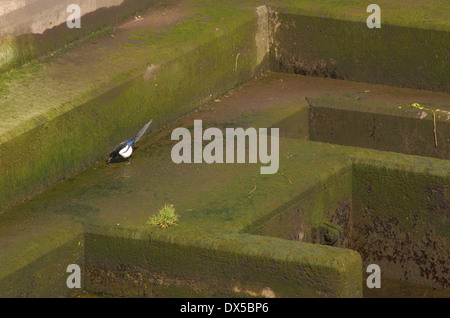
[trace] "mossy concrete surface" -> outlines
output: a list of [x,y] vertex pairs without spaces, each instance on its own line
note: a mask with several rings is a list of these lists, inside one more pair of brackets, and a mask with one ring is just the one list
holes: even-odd
[[[132,19],[116,27],[100,29],[88,35],[84,44],[70,43],[75,49],[55,53],[0,76],[1,111],[0,130],[0,162],[3,168],[0,174],[0,211],[54,184],[58,181],[90,166],[121,138],[127,138],[151,116],[155,119],[153,128],[193,110],[193,103],[212,99],[263,70],[268,70],[268,41],[272,41],[271,67],[276,70],[293,71],[284,67],[293,61],[289,56],[295,57],[298,41],[289,37],[304,36],[314,40],[302,39],[301,54],[310,54],[303,60],[308,61],[299,73],[332,76],[336,69],[353,72],[356,76],[336,76],[351,79],[380,82],[376,78],[395,78],[394,82],[388,80],[382,83],[408,85],[409,75],[434,87],[412,85],[433,90],[437,80],[441,88],[448,84],[448,65],[445,46],[448,30],[447,11],[436,9],[447,5],[445,1],[420,2],[407,13],[401,6],[383,2],[383,19],[389,27],[406,28],[405,32],[396,33],[402,44],[400,50],[386,49],[400,56],[402,63],[395,63],[384,50],[389,39],[379,39],[373,34],[385,31],[356,28],[332,27],[333,23],[341,24],[362,23],[367,15],[364,1],[351,1],[346,3],[303,1],[237,1],[215,2],[204,0],[180,1],[145,3],[153,7],[141,14],[142,20]],[[350,49],[353,42],[369,37],[371,45],[364,45],[364,59],[354,62],[341,47]],[[420,32],[443,32],[441,38],[437,35],[424,39],[427,49],[410,48],[412,37],[422,47],[413,28],[418,28]],[[291,16],[303,26],[311,22],[314,28],[305,32],[284,20]],[[416,73],[416,61],[426,64],[418,67],[423,74]],[[422,55],[433,49],[430,60]],[[379,66],[377,58],[390,60]],[[329,43],[336,43],[340,48],[335,51]],[[320,33],[320,28],[337,34]],[[132,7],[142,5],[141,1],[134,1]],[[343,60],[333,57],[330,52],[338,54]],[[410,65],[409,59],[414,53],[414,63]],[[268,10],[256,7],[264,3]],[[349,45],[340,46],[340,40]],[[403,71],[396,72],[400,64]],[[289,32],[290,26],[297,31]],[[287,55],[278,55],[285,50]]]
[[417,98],[423,100],[421,109],[411,106],[412,102],[394,102],[381,98],[370,92],[355,96],[325,97],[309,99],[309,134],[310,140],[390,151],[433,157],[450,160],[450,95],[436,96],[428,102],[425,96]]
[[[54,247],[47,253],[42,255],[38,254],[39,248],[33,250],[30,254],[35,254],[35,260],[27,254],[27,261],[33,260],[23,267],[17,269],[10,275],[3,276],[3,271],[0,279],[1,289],[0,293],[1,297],[13,298],[72,297],[73,291],[67,287],[67,277],[72,273],[67,271],[69,264],[75,264],[80,266],[81,272],[82,284],[84,284],[85,271],[84,260],[84,249],[82,245],[84,235],[80,234],[72,240],[58,246],[48,245]],[[41,243],[44,241],[40,240],[37,242]],[[57,240],[61,240],[60,235]]]
[[44,215],[32,214],[28,214],[26,218],[14,216],[3,218],[0,233],[1,238],[0,248],[2,252],[0,260],[0,297],[69,297],[73,294],[66,284],[66,280],[68,276],[67,270],[68,264],[78,264],[84,273],[84,237],[82,225],[70,217],[52,214],[49,219]]
[[145,123],[153,117],[152,130],[193,110],[198,102],[212,99],[264,70],[267,58],[262,55],[258,27],[268,17],[257,13],[255,8],[241,11],[229,6],[198,7],[201,3],[191,1],[173,9],[164,16],[164,9],[160,9],[159,19],[153,20],[154,10],[143,16],[143,21],[132,21],[120,27],[113,37],[107,35],[93,43],[87,43],[74,50],[47,63],[32,65],[28,68],[1,76],[0,83],[3,97],[0,101],[3,116],[0,125],[0,206],[2,210],[44,189],[58,181],[90,166],[102,157],[120,141],[131,137]]
[[[86,292],[117,296],[182,297],[362,297],[363,273],[368,262],[379,262],[385,276],[406,280],[438,288],[446,288],[445,264],[449,261],[443,252],[448,243],[448,194],[446,188],[450,180],[448,161],[423,157],[308,141],[308,128],[291,124],[293,117],[304,126],[308,124],[308,104],[304,97],[317,98],[326,92],[332,96],[353,95],[366,88],[374,93],[386,92],[387,88],[366,84],[282,74],[271,73],[238,87],[165,128],[144,138],[130,165],[109,165],[99,162],[87,170],[60,183],[28,201],[10,209],[0,217],[1,230],[9,239],[3,243],[1,265],[8,283],[17,279],[18,263],[10,263],[8,256],[15,255],[26,259],[27,249],[32,243],[40,253],[47,244],[47,231],[57,238],[57,224],[82,224],[84,236],[82,243],[84,274],[83,288]],[[296,137],[280,139],[280,169],[276,175],[260,175],[260,164],[174,164],[169,157],[174,143],[169,137],[175,127],[185,127],[193,131],[193,119],[203,119],[203,127],[280,127],[280,135]],[[179,217],[178,225],[165,229],[149,226],[146,222],[166,204],[173,204]],[[47,280],[34,280],[42,289],[62,283],[55,275],[51,286]],[[55,258],[72,263],[79,261],[68,248],[66,255]],[[39,267],[37,261],[29,257],[27,270],[33,274]],[[330,241],[325,237],[337,234],[330,229],[339,229],[337,238]],[[19,284],[14,294],[24,294]],[[400,248],[408,243],[418,249]],[[28,233],[35,223],[39,225],[34,232]],[[76,248],[76,235],[70,240]],[[437,262],[423,262],[423,257]],[[386,226],[391,236],[385,237]]]
[[[51,228],[50,222],[60,220],[64,224],[83,224],[84,242],[83,248],[86,274],[83,288],[91,292],[115,295],[166,296],[198,295],[215,296],[219,295],[281,297],[360,297],[362,293],[361,257],[353,251],[329,246],[322,246],[249,233],[254,228],[284,208],[316,201],[317,208],[311,216],[311,222],[320,223],[333,200],[342,197],[336,189],[327,196],[326,185],[330,178],[338,180],[341,174],[349,171],[351,163],[345,155],[334,155],[332,146],[307,142],[304,137],[308,130],[303,128],[303,134],[293,125],[281,129],[283,135],[295,134],[304,140],[282,139],[280,151],[282,174],[260,176],[259,166],[254,164],[218,165],[196,164],[176,165],[170,159],[171,146],[170,133],[178,125],[192,129],[193,119],[204,119],[204,126],[227,127],[234,126],[236,120],[243,127],[272,127],[295,115],[302,123],[307,123],[307,104],[304,98],[298,98],[306,88],[295,80],[274,74],[229,92],[224,96],[164,129],[144,139],[130,165],[108,165],[100,162],[84,172],[62,182],[43,193],[1,215],[2,233],[15,233],[3,247],[2,269],[12,273],[4,277],[8,280],[13,278],[17,264],[8,264],[8,255],[26,255],[23,247],[33,240],[36,247],[45,246],[42,233]],[[179,225],[166,229],[161,229],[147,225],[148,219],[167,203],[173,204],[179,217]],[[27,233],[34,222],[40,223],[36,235]],[[319,185],[325,192],[315,199],[315,190]],[[36,284],[47,285],[49,281],[39,280]],[[254,179],[257,189],[250,194]],[[34,265],[33,259],[29,259],[31,272]],[[326,202],[320,202],[324,196],[330,197]],[[10,220],[17,218],[16,224]]]
[[431,173],[429,166],[425,166],[417,161],[416,168],[412,170],[408,167],[393,167],[383,162],[374,163],[366,159],[355,161],[353,172],[353,226],[350,243],[347,247],[358,251],[363,259],[364,267],[374,263],[385,269],[385,276],[398,280],[415,282],[430,287],[448,290],[450,286],[448,274],[448,266],[449,258],[448,254],[450,238],[449,223],[450,200],[449,193],[450,172],[447,161],[435,163]]
[[[10,13],[9,17],[1,16],[4,20],[3,26],[12,32],[2,36],[5,31],[0,29],[0,73],[16,68],[36,58],[55,54],[61,50],[65,50],[81,42],[89,40],[133,15],[150,7],[168,5],[169,1],[145,0],[125,0],[119,5],[112,5],[108,7],[102,7],[86,14],[84,12],[85,6],[81,2],[81,28],[68,28],[65,21],[60,24],[56,20],[65,14],[68,18],[71,13],[65,13],[70,2],[66,4],[47,1],[36,1],[27,3]],[[30,16],[35,16],[40,12],[40,21],[30,20]],[[35,27],[40,24],[44,30],[32,32]],[[30,25],[26,25],[21,21],[29,21]],[[61,11],[55,17],[58,7]],[[8,21],[12,25],[5,25]]]
[[[270,37],[270,24],[289,19],[299,26],[309,22],[319,39],[317,48],[311,47],[307,74],[362,80],[343,55],[336,68],[316,63],[316,58],[328,58],[329,41],[315,28],[336,25],[337,34],[348,24],[353,28],[362,24],[359,13],[341,21],[323,20],[319,5],[303,2],[315,14],[301,17],[293,11],[294,1],[273,1],[273,7],[289,9],[270,12],[252,2],[194,0],[142,14],[143,20],[129,21],[105,35],[58,56],[1,75],[0,82],[2,118],[0,125],[0,204],[4,212],[0,216],[0,296],[67,296],[65,267],[73,262],[83,267],[83,289],[95,293],[125,296],[361,297],[364,267],[369,261],[380,262],[386,276],[420,283],[437,288],[448,288],[446,247],[448,243],[448,187],[450,175],[449,161],[431,158],[310,141],[308,100],[346,100],[363,92],[388,91],[412,103],[423,101],[409,99],[413,94],[377,85],[281,74],[266,74],[270,61],[275,69],[284,70],[268,53],[269,41],[287,40],[286,31]],[[173,164],[170,155],[172,146],[171,131],[180,125],[193,131],[193,119],[204,119],[204,127],[280,127],[280,169],[276,175],[260,175],[260,164]],[[420,37],[439,51],[428,67],[409,73],[400,65],[396,74],[384,61],[385,83],[447,91],[448,76],[441,67],[446,66],[437,32],[448,34],[445,21],[435,31],[429,26]],[[155,118],[150,131],[156,134],[142,139],[130,165],[105,165],[106,154],[119,142],[133,136],[149,118]],[[167,229],[152,228],[146,222],[165,204],[173,204],[180,216],[178,225]],[[398,110],[389,103],[370,102],[363,112],[395,114]],[[368,64],[366,81],[379,82],[374,64]],[[358,9],[363,3],[356,1],[339,9],[340,15]],[[383,40],[391,40],[400,34],[392,27],[383,34]],[[378,46],[372,37],[378,30],[364,30],[376,32],[368,36],[371,49]],[[354,100],[343,105],[365,108]],[[260,80],[238,86],[256,75]],[[406,243],[415,248],[398,252]],[[408,30],[406,38],[409,46],[413,35]],[[409,52],[400,50],[415,63]]]
[[[50,54],[55,54],[61,50],[65,50],[84,41],[88,41],[100,33],[109,31],[111,27],[132,15],[139,15],[147,8],[166,8],[179,3],[179,1],[164,0],[125,0],[119,5],[100,8],[92,12],[82,15],[82,28],[69,29],[65,23],[56,26],[51,17],[48,17],[49,23],[45,32],[41,33],[15,33],[4,36],[0,39],[0,72],[22,65],[37,57],[44,57]],[[404,0],[395,2],[384,0],[377,3],[382,9],[381,19],[383,24],[417,29],[449,31],[450,27],[449,6],[446,0],[426,0],[414,1],[414,5],[409,5],[411,0]],[[343,2],[338,2],[330,0],[317,2],[312,0],[297,1],[287,0],[247,0],[240,2],[245,6],[257,6],[265,4],[274,8],[279,12],[296,14],[305,16],[335,19],[356,22],[364,22],[370,14],[366,12],[367,2],[360,0],[355,0]],[[36,2],[26,7],[22,7],[12,15],[19,19],[25,12],[42,10],[41,3]],[[238,1],[227,1],[227,2],[236,4]],[[64,14],[66,7],[61,6]],[[55,9],[50,7],[50,12]],[[33,26],[28,26],[29,30]]]
[[[300,4],[297,8],[293,5],[284,9],[281,5],[273,10],[270,19],[274,30],[273,41],[271,49],[271,70],[301,74],[375,83],[404,87],[449,92],[450,88],[449,61],[448,57],[450,38],[448,22],[440,29],[421,27],[407,27],[400,25],[386,23],[383,18],[380,29],[369,29],[363,17],[367,18],[369,14],[364,15],[365,5],[359,8],[361,13],[359,23],[353,19],[344,19],[334,18],[327,13],[333,12],[332,5],[320,15],[304,15]],[[441,2],[439,7],[449,13],[448,3]],[[408,15],[413,19],[415,10]],[[381,16],[385,13],[381,3]]]
[[86,269],[88,273],[86,288],[89,292],[119,296],[170,297],[165,291],[169,286],[178,289],[178,293],[172,296],[183,296],[183,290],[191,290],[186,296],[229,297],[356,297],[361,296],[361,261],[358,254],[353,251],[246,234],[223,234],[207,235],[203,233],[168,236],[163,239],[162,234],[145,235],[145,230],[127,230],[122,234],[115,228],[104,234],[89,228],[90,233],[86,237]]
[[[133,159],[133,166],[107,167],[103,164],[53,188],[49,192],[13,209],[2,215],[2,224],[10,229],[6,216],[19,215],[26,219],[39,219],[33,213],[52,219],[58,216],[72,217],[71,222],[84,224],[85,290],[96,293],[120,296],[168,296],[164,287],[181,288],[174,296],[186,295],[188,290],[208,296],[325,297],[360,297],[362,292],[361,259],[357,253],[350,250],[292,241],[245,233],[258,219],[266,219],[285,206],[300,205],[298,193],[326,182],[333,174],[338,174],[351,163],[343,156],[337,156],[332,160],[331,146],[299,144],[294,140],[282,142],[282,153],[290,152],[293,156],[283,159],[284,175],[288,177],[292,184],[281,175],[260,176],[258,167],[249,164],[213,166],[207,164],[178,166],[167,160],[170,155],[170,147],[157,148],[155,144],[146,150],[140,147],[141,157]],[[180,216],[178,225],[167,229],[161,229],[147,225],[148,218],[159,210],[161,202],[172,202]],[[25,251],[10,243],[5,246],[7,254],[20,254]],[[320,221],[325,207],[316,209],[311,219]],[[15,241],[30,240],[30,234],[16,234]],[[315,191],[309,191],[305,202],[314,201]],[[252,177],[258,186],[256,191],[250,195]],[[39,247],[42,239],[32,235]],[[46,287],[47,281],[39,280],[38,284]],[[7,276],[8,281],[14,280],[16,276]],[[22,221],[20,229],[27,230]],[[42,221],[42,226],[48,225],[48,221]],[[310,163],[302,166],[303,160]],[[316,173],[319,166],[322,172]],[[37,266],[33,261],[30,267]]]
[[[388,0],[381,0],[376,2],[380,6],[381,12],[381,21],[382,25],[392,25],[423,29],[450,31],[450,23],[449,14],[450,4],[445,0],[419,0],[412,2],[409,0],[400,0],[395,2]],[[321,1],[307,0],[272,0],[268,2],[273,8],[282,13],[288,13],[307,16],[325,18],[365,23],[370,14],[366,12],[369,2],[362,0],[353,0],[345,1],[325,0]]]

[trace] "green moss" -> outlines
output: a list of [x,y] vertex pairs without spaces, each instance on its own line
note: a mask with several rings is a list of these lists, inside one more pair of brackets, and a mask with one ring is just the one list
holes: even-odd
[[[423,117],[423,113],[412,107],[408,107],[405,103],[391,103],[372,97],[366,97],[359,101],[355,101],[350,97],[323,97],[309,99],[310,106],[309,115],[309,135],[311,140],[390,151],[446,159],[450,159],[450,144],[445,141],[450,132],[450,126],[445,116],[440,116],[437,111],[435,127],[432,113]],[[428,107],[435,109],[449,109],[449,104],[427,104]],[[434,131],[436,130],[437,147],[436,147]]]
[[391,218],[397,219],[402,225],[407,232],[414,232],[419,237],[432,228],[435,235],[441,236],[449,238],[450,233],[448,231],[449,225],[447,217],[445,216],[446,212],[450,206],[450,202],[445,198],[444,191],[448,186],[449,178],[436,176],[425,173],[416,173],[404,170],[392,170],[381,165],[377,166],[367,166],[362,164],[354,167],[354,195],[357,200],[358,209],[362,209],[361,205],[366,206],[375,211],[378,217]]
[[450,237],[448,213],[450,206],[450,201],[445,195],[445,191],[449,184],[448,167],[440,170],[448,175],[441,176],[415,171],[411,169],[386,167],[381,163],[374,165],[368,165],[362,160],[353,167],[353,221],[355,225],[353,229],[353,243],[350,247],[358,251],[363,258],[365,266],[374,262],[385,268],[384,275],[392,279],[412,281],[426,286],[445,289],[449,287],[446,277],[446,264],[448,260],[447,246]]
[[42,34],[32,33],[21,34],[16,36],[6,36],[0,40],[0,73],[21,67],[33,60],[38,60],[41,62],[51,56],[52,57],[59,55],[70,49],[106,33],[112,29],[112,25],[119,23],[128,18],[135,13],[150,7],[158,7],[162,4],[167,4],[167,1],[147,0],[126,0],[120,5],[107,8],[101,8],[93,12],[83,15],[83,27],[78,29],[70,29],[63,23],[46,30]]
[[280,13],[272,18],[281,23],[274,36],[274,46],[271,52],[271,69],[307,75],[316,75],[335,78],[430,90],[449,91],[449,74],[443,70],[448,69],[448,63],[446,57],[446,45],[450,40],[450,33],[446,31],[431,30],[393,25],[385,25],[380,29],[368,29],[363,23],[350,21],[287,13]]
[[[12,215],[31,220],[44,229],[42,236],[30,244],[31,235],[17,240],[28,247],[15,246],[7,251],[11,255],[41,247],[41,243],[59,242],[64,235],[47,226],[49,221],[64,215],[63,224],[84,222],[87,279],[85,288],[107,294],[169,296],[262,296],[267,287],[277,297],[360,297],[362,292],[362,260],[359,254],[350,250],[281,239],[297,231],[292,221],[299,221],[298,208],[304,209],[308,228],[326,228],[339,203],[354,199],[353,208],[362,213],[369,211],[369,218],[360,222],[359,235],[365,237],[364,226],[378,225],[387,226],[393,217],[400,230],[392,233],[412,236],[413,244],[444,242],[448,237],[448,223],[443,212],[448,209],[448,163],[438,160],[302,141],[282,139],[280,151],[282,171],[274,175],[260,175],[257,167],[248,165],[177,167],[166,159],[171,155],[167,137],[161,144],[140,149],[150,160],[135,161],[136,169],[97,164],[85,173],[48,191],[44,195],[11,210]],[[43,95],[35,104],[42,112],[8,136],[0,147],[0,205],[8,206],[94,164],[120,141],[132,135],[150,118],[155,118],[155,129],[193,110],[202,101],[208,101],[252,77],[268,64],[256,65],[255,18],[252,10],[235,11],[237,1],[210,7],[211,1],[193,1],[191,18],[168,30],[134,33],[131,38],[137,45],[125,44],[118,49],[102,56],[104,72],[87,63],[74,73],[73,65],[42,64],[34,79],[14,73],[20,88],[14,88],[16,97],[28,90],[31,98]],[[164,231],[144,226],[149,202],[172,202],[185,208],[180,214],[183,226],[169,228]],[[246,112],[240,122],[274,125],[286,115],[292,115],[292,108],[286,107],[278,115]],[[375,247],[374,251],[384,253],[377,247],[383,232],[375,228],[373,236],[375,245],[368,238],[355,247],[368,262],[373,256],[367,247]],[[54,260],[68,262],[64,257],[51,257],[43,263],[29,255],[25,271],[31,273],[42,268],[46,277]],[[45,79],[45,88],[84,72],[86,76],[99,73],[66,94],[65,90],[78,81],[68,81],[54,88],[50,95],[38,81]],[[23,284],[33,280],[29,276],[14,276],[7,285],[19,281],[18,290],[27,290]],[[52,286],[44,284],[38,292],[53,294]],[[11,219],[2,218],[7,224],[5,232],[14,227]],[[414,208],[413,216],[423,223],[418,226],[409,218]],[[113,65],[127,68],[118,72],[107,68]],[[398,263],[415,254],[410,249]],[[13,271],[20,267],[14,262],[6,269]],[[45,253],[45,247],[37,250],[36,255]],[[236,70],[236,59],[238,52],[240,67]],[[255,182],[258,189],[250,194]],[[53,234],[46,239],[46,230]]]
[[[239,296],[246,293],[262,297],[264,289],[270,289],[276,297],[345,297],[360,296],[362,286],[356,281],[360,274],[358,269],[361,264],[358,255],[348,250],[340,250],[322,246],[316,246],[249,235],[208,237],[203,235],[197,239],[189,236],[189,243],[169,244],[157,239],[148,238],[144,240],[118,238],[119,232],[115,231],[116,238],[92,233],[87,236],[87,247],[86,256],[88,269],[105,268],[113,271],[117,264],[132,264],[126,271],[132,275],[137,272],[144,277],[143,281],[152,281],[158,273],[165,273],[166,279],[159,277],[162,284],[190,286],[190,290],[200,290],[209,297],[218,295]],[[118,281],[111,280],[105,275],[103,279],[91,280],[89,288],[96,292],[113,291]],[[129,293],[133,293],[136,289],[130,287]],[[107,247],[110,252],[104,253]]]
[[[394,25],[426,29],[450,31],[449,9],[450,9],[448,2],[444,0],[435,0],[431,1],[423,0],[415,1],[405,0],[394,2],[386,0],[381,0],[377,2],[381,9],[382,29],[384,25]],[[272,0],[267,2],[281,12],[318,17],[325,17],[356,22],[365,22],[370,13],[366,13],[366,9],[369,4],[367,1],[359,0],[342,1],[328,0],[318,2],[313,0],[304,0],[300,1],[294,0]]]
[[[238,85],[258,72],[256,62],[255,41],[249,41],[250,34],[255,34],[256,26],[253,13],[249,13],[246,21],[238,14],[240,27],[220,36],[202,37],[204,43],[166,62],[161,62],[153,73],[147,75],[140,73],[138,77],[129,70],[111,79],[115,89],[102,88],[90,93],[85,91],[84,95],[66,104],[56,106],[61,99],[54,100],[44,94],[40,98],[53,102],[45,107],[48,111],[28,121],[23,121],[14,131],[14,135],[2,134],[3,139],[11,140],[0,145],[0,162],[3,166],[0,176],[0,187],[2,191],[0,198],[0,205],[5,207],[45,188],[59,180],[86,168],[102,157],[120,141],[135,133],[143,123],[143,118],[155,118],[154,127],[156,128],[185,114],[198,106],[198,101],[213,98]],[[244,66],[236,73],[234,69],[236,52],[242,52],[240,59]],[[38,83],[34,78],[32,84],[36,90]],[[12,102],[8,102],[9,107],[16,107]],[[76,90],[85,87],[83,82]],[[23,130],[29,131],[20,135]],[[23,81],[31,81],[28,77]],[[37,78],[43,75],[41,71]]]
[[[67,267],[70,263],[79,265],[82,271],[81,276],[83,287],[85,279],[84,254],[84,240],[82,234],[74,235],[68,240],[61,240],[64,235],[59,234],[60,241],[47,243],[45,239],[38,240],[43,246],[36,243],[33,249],[31,244],[27,253],[23,254],[23,250],[15,255],[11,256],[9,264],[2,264],[0,275],[0,297],[24,298],[41,297],[70,297],[73,291],[67,287],[66,280],[70,273],[67,273]],[[21,259],[22,265],[17,264],[17,259]],[[50,250],[47,253],[42,250],[46,248]]]
[[[250,226],[242,231],[255,234],[278,237],[293,240],[299,240],[304,242],[317,243],[313,238],[315,229],[329,223],[336,213],[336,209],[339,205],[351,200],[352,192],[352,178],[350,165],[343,165],[341,169],[329,175],[327,179],[317,183],[312,187],[301,192],[297,197],[276,209],[269,214],[261,217]],[[342,163],[334,162],[337,167]]]

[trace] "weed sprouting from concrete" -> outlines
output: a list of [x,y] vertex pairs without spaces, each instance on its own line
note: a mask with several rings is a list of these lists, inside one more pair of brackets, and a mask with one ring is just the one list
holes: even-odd
[[166,228],[170,226],[177,225],[178,221],[178,216],[175,212],[175,207],[171,204],[166,204],[159,212],[158,214],[151,217],[147,223],[149,225],[158,226],[162,228]]

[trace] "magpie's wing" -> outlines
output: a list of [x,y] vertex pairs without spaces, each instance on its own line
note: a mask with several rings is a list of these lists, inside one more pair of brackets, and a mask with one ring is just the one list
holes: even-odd
[[110,157],[112,157],[117,156],[120,151],[121,150],[126,146],[127,142],[125,141],[120,144],[115,148],[111,152],[109,156]]
[[136,136],[134,142],[137,143],[137,142],[142,136],[146,131],[152,122],[152,118],[139,132]]

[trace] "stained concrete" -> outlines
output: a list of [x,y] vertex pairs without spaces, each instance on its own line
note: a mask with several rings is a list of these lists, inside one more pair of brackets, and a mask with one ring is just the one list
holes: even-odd
[[[147,19],[137,21],[142,27],[126,29],[89,43],[108,48],[103,60],[91,55],[85,59],[82,52],[101,52],[85,46],[50,61],[4,77],[2,89],[10,89],[13,80],[29,92],[27,85],[54,78],[54,83],[76,83],[56,65],[74,58],[92,75],[114,75],[114,67],[98,74],[92,65],[123,65],[131,62],[126,54],[133,51],[137,58],[138,77],[133,79],[135,69],[105,81],[117,83],[117,89],[97,88],[93,96],[107,92],[99,100],[87,95],[87,106],[65,113],[55,121],[40,117],[32,123],[41,136],[72,136],[42,148],[27,134],[20,136],[26,147],[3,148],[2,155],[20,151],[31,153],[36,149],[63,149],[60,145],[72,145],[67,153],[44,159],[51,163],[86,160],[83,166],[64,172],[66,180],[49,188],[57,180],[51,179],[44,187],[39,176],[34,179],[14,168],[6,175],[13,178],[2,189],[22,189],[16,181],[23,177],[36,194],[42,189],[46,191],[21,204],[6,209],[0,217],[1,278],[4,296],[68,296],[61,272],[67,262],[80,262],[83,268],[83,287],[90,292],[121,296],[176,296],[355,297],[363,296],[364,266],[373,261],[380,262],[385,276],[393,280],[446,291],[448,280],[442,265],[449,261],[441,251],[448,243],[448,201],[449,165],[445,160],[310,141],[307,98],[338,100],[353,98],[356,103],[367,90],[377,98],[384,93],[390,96],[372,105],[376,111],[386,109],[397,99],[406,104],[416,102],[427,103],[443,97],[441,109],[448,111],[445,94],[399,89],[369,84],[275,74],[266,75],[268,61],[260,55],[267,49],[265,26],[265,10],[252,7],[240,12],[237,7],[219,6],[209,11],[195,5],[160,28],[143,26]],[[259,175],[259,165],[175,165],[169,159],[171,146],[170,133],[177,126],[192,128],[191,123],[200,117],[209,125],[219,127],[280,127],[282,138],[280,144],[281,165],[278,175],[265,176]],[[143,140],[130,165],[106,166],[101,158],[104,149],[131,134],[143,124],[133,117],[121,124],[113,118],[117,133],[106,129],[108,137],[98,135],[109,116],[102,117],[112,105],[133,107],[147,118],[154,110],[135,105],[152,105],[152,94],[174,106],[161,105],[151,136]],[[73,144],[74,136],[60,132],[87,118],[93,119],[81,131],[106,142],[103,146],[89,144],[99,154],[75,159],[77,146]],[[181,218],[178,226],[165,230],[149,227],[145,222],[167,202],[173,202]],[[149,52],[162,52],[157,60],[162,61],[180,51],[180,46],[170,49],[170,45],[186,38],[193,39],[179,57],[162,68],[147,58]],[[26,155],[18,155],[4,161],[2,166],[20,167]],[[187,86],[173,86],[174,77],[181,69]],[[196,92],[197,85],[188,78],[199,79],[206,74],[204,91]],[[167,127],[163,126],[198,106],[202,108]],[[30,170],[49,176],[55,172],[51,168]],[[147,83],[167,86],[164,94]],[[120,50],[110,41],[120,34]],[[38,85],[33,88],[45,97],[48,92]],[[237,86],[254,75],[260,80]],[[93,86],[87,81],[80,91]],[[38,76],[30,82],[31,70]],[[53,77],[44,72],[54,69]],[[81,173],[75,173],[88,166],[92,167]],[[151,87],[150,95],[141,94]],[[357,13],[349,20],[360,19]],[[173,105],[184,105],[180,110]],[[241,43],[238,49],[232,43]],[[104,113],[95,107],[104,107]]]
[[[85,41],[100,29],[109,27],[122,21],[152,6],[156,7],[160,3],[167,5],[168,1],[125,0],[75,1],[65,0],[61,1],[53,0],[33,0],[13,1],[7,0],[0,3],[0,73],[20,66],[34,59],[57,52],[70,46],[75,42]],[[80,8],[80,28],[69,28],[67,22],[73,13],[73,9],[67,12],[70,4],[78,4]]]
[[[386,173],[391,175],[391,205],[411,191],[426,197],[427,191],[448,183],[449,171],[448,161],[308,141],[308,105],[305,96],[319,98],[322,94],[338,96],[356,94],[366,88],[375,95],[384,93],[389,88],[366,84],[273,73],[269,73],[228,92],[189,115],[145,137],[130,164],[106,165],[102,160],[86,171],[61,183],[29,201],[11,209],[1,217],[2,232],[9,237],[8,243],[2,245],[5,266],[9,255],[20,255],[32,271],[38,268],[36,255],[27,255],[25,247],[34,242],[38,252],[57,247],[51,237],[57,234],[58,224],[83,224],[84,239],[80,243],[85,269],[84,290],[93,293],[128,297],[135,296],[165,297],[170,296],[262,296],[269,289],[275,297],[335,297],[362,296],[364,266],[369,262],[382,262],[384,276],[396,279],[407,277],[418,284],[443,290],[441,270],[435,281],[419,274],[433,268],[410,255],[394,253],[402,241],[383,240],[384,232],[375,227],[367,233],[364,221],[365,205],[371,202],[371,215],[384,224],[386,210],[380,197]],[[230,165],[226,164],[172,164],[169,151],[176,142],[169,139],[175,127],[193,128],[193,119],[202,119],[205,127],[281,127],[280,172],[267,177],[259,174],[259,164]],[[398,214],[389,216],[398,222],[400,230],[426,255],[430,253],[416,234],[417,229],[428,233],[429,242],[448,242],[448,221],[445,217],[438,222],[432,221],[433,209],[412,202],[410,206],[396,206]],[[181,220],[177,226],[164,230],[147,226],[146,221],[166,203],[173,203]],[[316,236],[329,234],[318,231],[331,222],[344,230],[336,242],[328,242]],[[420,222],[411,229],[402,217],[410,207]],[[429,202],[438,208],[449,200],[436,196]],[[366,254],[375,241],[374,251],[387,247],[382,253]],[[19,263],[13,262],[6,266],[13,274]],[[359,259],[351,248],[371,257]],[[406,192],[395,188],[396,181],[404,186]],[[55,229],[48,232],[50,222],[56,222]],[[420,173],[430,178],[421,183]],[[73,248],[78,245],[74,231]],[[66,255],[55,258],[63,263]],[[41,289],[45,289],[46,282],[40,281]],[[3,277],[8,281],[13,278],[9,274]],[[363,191],[371,185],[372,193]],[[345,272],[336,271],[335,265]],[[36,230],[30,233],[29,226]]]

